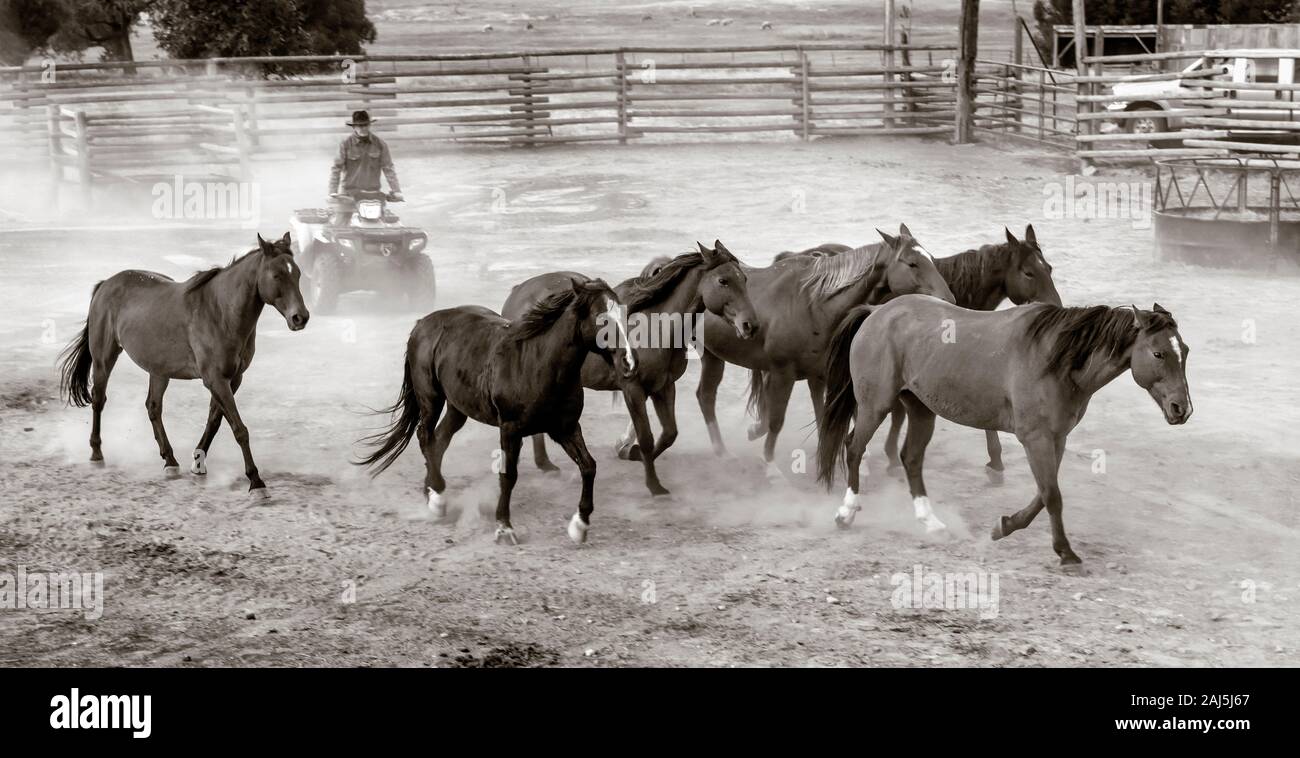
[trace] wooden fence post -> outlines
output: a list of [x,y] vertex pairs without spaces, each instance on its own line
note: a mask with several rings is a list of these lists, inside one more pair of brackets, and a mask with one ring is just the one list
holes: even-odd
[[959,34],[959,56],[957,72],[957,103],[955,141],[960,144],[973,142],[975,101],[976,95],[974,88],[974,65],[977,49],[979,0],[962,0]]
[[[883,82],[887,85],[892,85],[894,79],[892,70],[895,62],[894,52],[895,38],[895,18],[896,14],[894,0],[885,0],[885,10],[884,37],[885,47],[882,58],[886,70],[883,77]],[[893,128],[895,124],[893,117],[894,111],[894,105],[893,101],[895,93],[892,86],[888,86],[884,89],[885,95],[885,101],[883,107],[884,116],[883,123],[886,128]]]
[[251,165],[252,153],[252,145],[246,127],[244,108],[241,104],[236,103],[231,110],[236,144],[238,150],[241,181],[251,181],[252,177]]
[[90,164],[88,127],[88,120],[85,112],[77,109],[74,113],[74,118],[76,139],[78,179],[82,187],[81,191],[83,199],[89,204],[92,198],[91,186],[92,176]]
[[627,144],[628,118],[628,92],[626,58],[624,51],[620,50],[615,55],[616,68],[618,75],[617,109],[619,144]]
[[797,49],[800,61],[801,115],[802,122],[801,139],[806,141],[810,138],[811,122],[810,84],[809,79],[810,72],[807,53],[800,45]]
[[[1088,72],[1084,59],[1087,54],[1087,42],[1085,4],[1084,0],[1073,0],[1074,47],[1077,77],[1085,77]],[[1092,85],[1086,82],[1082,84],[1076,84],[1076,134],[1085,136],[1091,133],[1091,120],[1087,118],[1078,118],[1092,112],[1089,103],[1078,101],[1078,94],[1090,95],[1093,91]],[[1089,158],[1079,158],[1080,171],[1086,174],[1092,172]],[[1076,152],[1081,144],[1076,141]]]

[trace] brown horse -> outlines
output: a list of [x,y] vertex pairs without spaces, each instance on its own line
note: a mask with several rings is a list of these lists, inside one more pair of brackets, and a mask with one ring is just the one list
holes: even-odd
[[[758,320],[747,294],[746,276],[737,259],[717,240],[712,250],[697,242],[700,251],[682,254],[664,263],[653,262],[645,269],[651,274],[626,280],[615,288],[629,314],[629,335],[638,351],[638,370],[630,377],[619,376],[608,362],[590,354],[582,367],[582,386],[596,390],[621,390],[631,418],[629,437],[634,435],[636,445],[619,443],[620,457],[643,461],[646,486],[654,496],[670,494],[658,478],[654,460],[671,446],[677,437],[675,410],[675,383],[687,368],[686,346],[695,340],[695,318],[706,310],[728,322],[741,340],[754,335]],[[589,281],[585,276],[572,272],[557,272],[538,275],[514,287],[501,309],[505,317],[515,319],[544,297],[570,286],[573,281]],[[558,470],[550,462],[542,435],[533,435],[534,461],[542,470]],[[662,429],[656,443],[646,410],[646,398],[652,399]]]
[[[932,532],[946,528],[933,512],[922,476],[924,453],[933,432],[936,415],[966,426],[1014,433],[1024,446],[1038,488],[1031,504],[1010,517],[1002,517],[991,533],[995,541],[1027,526],[1045,506],[1051,518],[1054,549],[1064,567],[1080,563],[1064,532],[1058,474],[1068,433],[1079,423],[1093,394],[1125,371],[1158,403],[1168,424],[1184,424],[1193,414],[1186,374],[1187,348],[1170,313],[1156,304],[1150,312],[1131,307],[1063,308],[1043,303],[994,312],[971,311],[930,297],[908,295],[876,308],[864,307],[849,311],[832,340],[826,373],[831,391],[819,431],[819,478],[831,487],[838,459],[846,458],[848,488],[835,520],[842,528],[850,525],[859,506],[859,466],[868,441],[900,398],[907,410],[909,428],[902,455],[917,518]],[[844,444],[853,422],[852,439]]]
[[223,417],[227,419],[243,455],[251,495],[268,496],[250,451],[248,432],[233,399],[254,356],[256,325],[266,303],[283,315],[291,331],[304,329],[309,317],[299,287],[301,272],[291,253],[289,233],[273,244],[258,237],[259,247],[224,267],[201,272],[180,284],[159,273],[134,270],[123,271],[95,285],[85,327],[61,357],[61,391],[70,404],[93,407],[91,461],[101,461],[101,420],[109,377],[122,350],[151,376],[146,407],[165,470],[180,471],[162,423],[162,400],[170,379],[201,379],[212,396],[207,426],[193,455],[192,474],[206,474],[206,455]]
[[[1032,225],[1028,225],[1023,240],[1019,240],[1005,227],[1006,243],[998,245],[991,244],[951,256],[936,259],[936,265],[955,296],[955,304],[963,308],[992,312],[1006,299],[1017,305],[1034,302],[1062,305],[1052,275],[1052,266],[1047,263],[1038,244]],[[891,422],[885,444],[888,471],[900,471],[901,463],[898,453],[898,440],[905,412],[901,401],[891,410]],[[985,470],[990,482],[1001,484],[1004,467],[1001,456],[1002,446],[996,430],[986,430],[986,445],[989,457]]]
[[782,427],[791,389],[797,380],[807,380],[817,416],[821,416],[825,352],[834,328],[851,308],[865,303],[880,303],[905,293],[928,293],[951,301],[954,297],[935,266],[932,256],[914,239],[905,224],[897,237],[878,231],[884,242],[828,256],[817,256],[802,265],[788,262],[748,271],[750,299],[755,303],[761,322],[759,337],[751,340],[740,339],[722,319],[708,314],[704,315],[700,381],[696,393],[716,455],[726,451],[715,416],[716,391],[728,362],[747,368],[766,380],[752,382],[750,403],[766,410],[764,459],[768,464],[768,477],[782,476],[773,464],[776,439]]
[[588,355],[595,352],[627,376],[636,370],[635,350],[624,339],[611,339],[606,332],[611,328],[622,334],[625,325],[618,295],[601,280],[577,282],[544,298],[516,320],[507,320],[485,307],[465,306],[435,311],[419,321],[409,336],[404,363],[404,378],[397,402],[385,411],[394,417],[388,429],[362,440],[375,450],[357,463],[374,467],[376,476],[392,464],[417,434],[425,458],[428,505],[438,519],[446,515],[445,481],[441,470],[443,457],[454,435],[469,418],[499,428],[503,465],[499,473],[500,490],[496,513],[496,539],[518,544],[510,519],[510,504],[523,437],[548,433],[580,467],[583,493],[567,530],[574,542],[585,542],[594,506],[593,493],[596,465],[583,440],[580,421],[585,397],[579,374]]

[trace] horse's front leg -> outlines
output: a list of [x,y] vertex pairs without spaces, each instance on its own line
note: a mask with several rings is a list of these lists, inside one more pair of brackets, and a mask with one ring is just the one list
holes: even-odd
[[580,425],[575,425],[574,430],[566,436],[553,436],[579,468],[582,478],[582,492],[577,511],[569,522],[568,531],[569,537],[576,543],[585,543],[590,525],[590,516],[594,509],[593,493],[596,470],[596,463],[590,454],[585,444]]
[[706,424],[714,453],[720,456],[725,454],[726,450],[716,418],[716,403],[717,389],[722,380],[725,369],[725,363],[721,358],[704,349],[700,353],[701,372],[696,392],[697,400]]
[[780,369],[768,372],[767,383],[764,394],[767,406],[767,435],[765,440],[763,457],[767,465],[767,476],[769,480],[782,480],[784,475],[774,462],[774,455],[777,439],[783,427],[786,412],[795,379],[791,371]]
[[625,402],[634,427],[637,441],[636,448],[639,454],[634,458],[641,460],[644,469],[646,486],[653,496],[668,495],[669,491],[662,485],[658,478],[654,460],[654,438],[646,408],[646,395],[641,387],[629,387],[624,390]]
[[[214,395],[210,402],[209,416],[202,436],[193,453],[193,461],[191,467],[191,473],[198,475],[207,475],[206,459],[212,443],[219,429],[223,417],[221,406]],[[232,395],[237,392],[242,382],[242,371],[230,381]]]
[[512,545],[518,545],[518,539],[513,530],[510,518],[510,504],[511,494],[517,478],[517,467],[523,437],[502,427],[499,439],[504,456],[503,467],[499,475],[499,496],[496,512],[496,525],[495,539],[499,544],[503,538],[508,539]]
[[[1080,566],[1082,561],[1073,551],[1065,534],[1063,522],[1063,503],[1058,482],[1058,471],[1065,441],[1064,436],[1054,437],[1045,432],[1021,437],[1038,489],[1036,501],[1038,510],[1045,507],[1051,519],[1053,547],[1059,558],[1061,565],[1069,570]],[[997,539],[999,529],[1005,530],[1007,519],[1004,518],[993,534]],[[1029,516],[1030,521],[1036,513],[1036,509]],[[1035,502],[1029,507],[1034,508]]]
[[264,498],[269,497],[265,484],[261,478],[251,453],[248,430],[239,414],[235,401],[232,380],[224,376],[205,376],[204,383],[219,406],[222,414],[229,424],[243,455],[246,475],[250,483],[250,495]]
[[668,382],[664,388],[652,396],[656,413],[660,423],[661,431],[653,453],[655,460],[661,455],[674,443],[678,436],[678,429],[675,417],[675,386],[674,382]]

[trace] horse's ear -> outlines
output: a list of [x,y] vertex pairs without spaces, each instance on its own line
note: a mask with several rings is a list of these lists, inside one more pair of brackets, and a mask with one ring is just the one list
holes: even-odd
[[715,249],[710,249],[700,244],[700,254],[704,262],[708,266],[712,266],[718,254]]
[[1028,224],[1026,228],[1024,239],[1028,243],[1037,246],[1037,242],[1035,232],[1032,224]]
[[899,233],[900,237],[913,238],[912,234],[906,225],[900,222]]
[[576,279],[570,279],[571,287],[574,294],[580,296],[584,293],[585,287],[584,283]]
[[291,249],[291,243],[290,232],[286,231],[281,240],[281,244],[282,244],[287,248]]
[[1018,247],[1020,245],[1020,241],[1016,239],[1013,233],[1008,228],[1004,226],[1004,230],[1006,237],[1008,243],[1014,247]]
[[1157,303],[1153,303],[1153,312],[1162,314],[1167,315],[1173,315]]
[[268,246],[268,244],[261,236],[258,232],[257,237],[259,249],[266,250]]
[[897,247],[898,239],[884,232],[877,228],[877,232],[888,246],[891,251]]
[[1147,322],[1145,315],[1134,303],[1130,305],[1134,315],[1134,326],[1139,330],[1145,329]]
[[725,254],[730,256],[732,255],[728,249],[723,245],[720,240],[715,239],[714,248],[715,252]]

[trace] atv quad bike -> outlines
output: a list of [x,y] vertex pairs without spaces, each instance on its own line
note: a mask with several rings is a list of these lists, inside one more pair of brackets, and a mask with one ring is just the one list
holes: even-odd
[[408,307],[425,312],[432,310],[436,292],[436,278],[433,263],[423,252],[428,240],[426,232],[403,225],[397,215],[388,208],[393,197],[385,193],[364,191],[331,196],[331,209],[298,209],[291,218],[294,252],[303,273],[301,288],[308,306],[314,312],[328,315],[335,310],[339,296],[348,292],[368,290],[403,298]]

